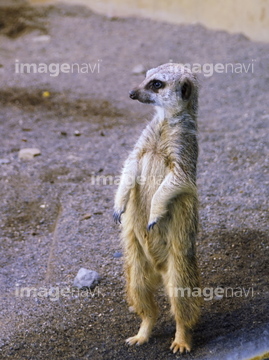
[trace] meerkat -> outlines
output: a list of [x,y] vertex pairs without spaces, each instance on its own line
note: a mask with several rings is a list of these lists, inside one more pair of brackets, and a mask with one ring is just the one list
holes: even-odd
[[143,319],[138,334],[125,340],[130,345],[140,345],[148,341],[159,311],[154,300],[154,294],[162,283],[169,298],[172,313],[176,322],[176,333],[170,349],[175,353],[191,351],[191,330],[198,320],[200,311],[199,298],[191,295],[181,296],[180,288],[192,290],[199,287],[199,275],[196,256],[196,239],[198,227],[198,201],[196,183],[196,168],[198,153],[197,131],[198,83],[194,74],[179,64],[169,63],[147,71],[145,80],[137,87],[129,93],[131,99],[156,106],[156,114],[143,131],[134,148],[125,162],[116,196],[113,216],[116,223],[121,223],[125,260],[125,268],[127,297],[130,307]]

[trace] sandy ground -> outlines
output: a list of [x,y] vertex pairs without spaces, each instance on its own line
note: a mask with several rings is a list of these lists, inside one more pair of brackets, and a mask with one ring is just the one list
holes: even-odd
[[[0,121],[1,145],[0,150],[1,238],[0,289],[1,359],[144,359],[151,360],[180,358],[168,351],[176,326],[169,315],[168,302],[161,290],[158,296],[161,314],[149,343],[139,347],[128,347],[123,340],[137,332],[140,320],[129,311],[124,296],[123,258],[114,254],[120,252],[119,229],[112,221],[113,199],[117,184],[102,184],[102,176],[117,179],[123,162],[153,112],[152,108],[130,100],[127,92],[145,76],[132,74],[133,67],[141,63],[147,69],[169,61],[185,63],[241,63],[252,66],[247,73],[214,73],[212,77],[200,75],[201,88],[200,93],[199,128],[200,154],[198,172],[198,183],[200,198],[200,231],[197,245],[203,288],[215,287],[238,289],[222,298],[205,296],[200,322],[194,331],[194,349],[185,359],[240,359],[269,349],[268,228],[268,155],[269,44],[250,42],[244,35],[233,35],[220,31],[210,31],[199,25],[178,26],[146,20],[108,18],[92,13],[89,9],[64,5],[36,8],[31,8],[19,2],[6,0],[0,7]],[[35,73],[15,73],[19,63],[72,63],[96,65],[93,72],[83,73]],[[73,279],[81,267],[98,271],[103,278],[94,292],[76,292],[72,290]],[[37,147],[42,154],[28,161],[18,159],[19,149]],[[22,287],[35,288],[30,297],[20,295]],[[56,295],[65,288],[65,294]]]

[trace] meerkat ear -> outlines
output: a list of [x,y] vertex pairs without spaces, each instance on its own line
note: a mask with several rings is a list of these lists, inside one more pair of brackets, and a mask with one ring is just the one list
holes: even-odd
[[192,83],[188,78],[184,78],[179,84],[179,88],[178,90],[180,93],[182,100],[187,101],[191,97],[192,91]]

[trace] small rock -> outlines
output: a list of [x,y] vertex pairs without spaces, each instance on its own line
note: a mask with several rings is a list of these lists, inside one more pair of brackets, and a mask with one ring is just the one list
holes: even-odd
[[42,36],[37,36],[32,39],[33,42],[49,42],[51,39],[51,37],[47,35],[40,35]]
[[10,162],[10,160],[8,159],[0,159],[0,165],[7,164],[11,163]]
[[62,131],[59,133],[63,136],[67,136],[67,132],[66,131]]
[[37,148],[24,148],[19,151],[19,159],[26,160],[30,160],[37,156],[41,154],[41,151]]
[[88,288],[94,288],[99,282],[101,277],[100,276],[97,272],[92,270],[88,270],[84,268],[81,268],[75,278],[73,284],[73,286],[77,287],[80,289],[85,287]]
[[76,130],[74,132],[75,137],[76,136],[80,136],[81,135],[80,131]]
[[145,67],[141,64],[139,64],[135,66],[132,70],[132,74],[138,75],[143,74],[147,71],[146,70]]
[[84,220],[90,219],[92,216],[90,213],[85,214],[82,218]]
[[114,258],[119,258],[123,256],[124,255],[120,252],[115,252],[113,255]]

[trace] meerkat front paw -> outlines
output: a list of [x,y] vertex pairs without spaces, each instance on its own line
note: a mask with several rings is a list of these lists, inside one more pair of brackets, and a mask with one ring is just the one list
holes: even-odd
[[113,218],[115,223],[117,224],[121,224],[121,217],[124,212],[123,210],[117,211],[116,209],[113,213]]
[[149,232],[152,228],[153,229],[157,222],[157,220],[155,221],[149,222],[148,227],[147,225],[147,229]]
[[148,342],[149,339],[146,337],[141,336],[137,334],[136,336],[131,337],[126,340],[126,343],[130,345],[141,345],[146,342]]
[[154,228],[154,227],[159,221],[161,217],[161,216],[155,213],[156,214],[150,214],[149,221],[148,220],[147,230],[149,231]]
[[175,339],[170,347],[170,350],[172,350],[174,354],[175,353],[179,351],[181,354],[185,352],[190,352],[191,350],[190,346],[187,342],[183,341],[178,341]]

